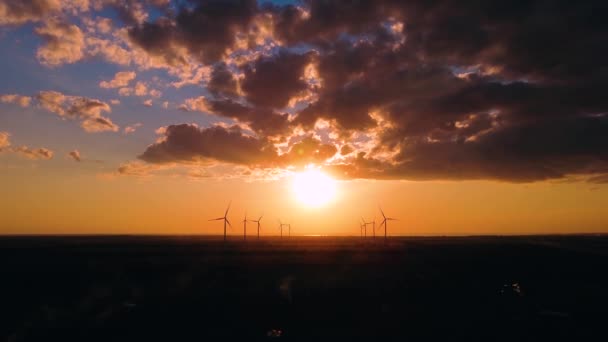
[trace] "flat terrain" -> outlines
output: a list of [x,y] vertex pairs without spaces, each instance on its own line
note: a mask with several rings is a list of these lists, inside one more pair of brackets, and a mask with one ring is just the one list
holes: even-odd
[[387,245],[370,239],[315,237],[269,238],[244,242],[233,236],[227,244],[213,237],[118,237],[0,237],[0,341],[135,341],[298,340],[305,341],[330,340],[492,340],[511,341],[534,340],[606,341],[608,336],[608,236],[482,237],[454,238],[392,238]]

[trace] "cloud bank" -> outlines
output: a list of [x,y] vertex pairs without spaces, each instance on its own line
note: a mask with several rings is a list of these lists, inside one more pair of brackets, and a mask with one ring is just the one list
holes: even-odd
[[[150,144],[138,158],[148,164],[215,162],[237,164],[252,168],[297,166],[307,162],[322,165],[337,176],[347,178],[450,180],[484,179],[524,182],[584,176],[597,183],[608,178],[608,98],[604,94],[608,84],[608,25],[605,2],[549,2],[407,1],[387,0],[365,1],[304,1],[291,5],[261,4],[254,0],[161,2],[107,1],[98,6],[116,11],[118,19],[110,24],[93,19],[90,31],[62,19],[48,19],[47,13],[91,10],[87,5],[68,10],[58,2],[40,0],[20,3],[0,1],[0,24],[13,25],[36,21],[36,33],[44,39],[37,58],[50,67],[82,60],[87,55],[102,56],[114,64],[163,69],[178,80],[172,83],[176,88],[189,84],[200,86],[200,94],[179,102],[181,109],[209,114],[224,124],[204,128],[178,121],[166,129],[160,141]],[[79,119],[85,131],[118,130],[117,126],[101,115],[111,109],[104,101],[65,96],[55,92],[42,92],[36,98],[44,108],[65,118]],[[136,74],[120,73],[99,86],[118,89],[119,95],[156,96],[145,82],[130,84]],[[28,100],[5,99],[27,107]]]

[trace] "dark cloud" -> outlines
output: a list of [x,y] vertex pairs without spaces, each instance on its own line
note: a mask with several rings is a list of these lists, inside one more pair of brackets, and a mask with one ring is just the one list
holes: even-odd
[[171,61],[180,61],[181,57],[175,47],[184,47],[189,55],[209,64],[219,60],[227,49],[235,44],[236,33],[245,30],[258,10],[256,0],[200,0],[198,1],[186,1],[187,5],[180,8],[174,16],[160,18],[153,22],[145,22],[129,29],[129,36],[133,42],[152,54],[162,56]]
[[302,166],[312,163],[316,164],[320,164],[333,157],[338,151],[334,144],[325,144],[320,141],[319,140],[309,136],[298,142],[291,145],[288,153],[281,155],[281,164],[285,165]]
[[354,148],[351,146],[347,144],[348,145],[343,145],[340,150],[340,154],[343,155],[347,155],[353,152],[354,152]]
[[252,167],[271,167],[302,166],[311,163],[320,163],[337,154],[337,148],[332,144],[326,144],[313,137],[309,136],[289,144],[287,153],[279,154],[273,144],[262,138],[258,138],[247,135],[237,126],[227,128],[220,126],[204,128],[189,124],[168,126],[163,132],[163,136],[161,140],[149,146],[138,159],[154,164],[181,163],[195,163],[215,161],[245,165]]
[[187,162],[197,162],[207,160],[215,160],[239,164],[258,164],[276,156],[276,151],[272,145],[265,141],[251,136],[244,135],[240,128],[235,126],[228,129],[218,126],[207,128],[200,128],[195,125],[183,124],[168,126],[162,141],[149,146],[139,158],[150,163]]
[[278,113],[270,109],[258,108],[254,108],[240,104],[230,100],[209,100],[211,110],[219,115],[232,118],[241,122],[247,123],[254,131],[262,136],[273,136],[286,133],[289,127],[289,118],[288,114],[284,114]]
[[238,96],[238,84],[237,79],[234,74],[230,71],[225,63],[219,63],[213,70],[210,81],[207,85],[207,89],[215,96],[219,98],[228,97],[232,98]]
[[[167,135],[165,141],[151,146],[141,158],[147,161],[163,160],[149,156],[171,155],[170,161],[203,157],[255,166],[273,160],[277,165],[330,164],[334,173],[349,178],[435,179],[494,179],[519,182],[561,178],[579,174],[593,175],[594,179],[604,179],[607,170],[608,100],[604,93],[608,85],[608,21],[604,20],[608,7],[604,2],[540,1],[515,2],[366,0],[360,1],[305,1],[296,6],[258,6],[253,2],[199,1],[178,10],[176,15],[137,25],[129,31],[131,39],[151,54],[169,56],[178,46],[205,63],[217,63],[234,44],[237,34],[245,34],[258,16],[272,16],[272,35],[281,46],[235,66],[226,59],[215,65],[206,89],[212,95],[197,99],[197,105],[186,106],[246,123],[257,135],[250,137],[239,131],[216,128],[182,128]],[[206,145],[185,152],[179,148],[196,144],[170,144],[174,138],[191,135],[196,142],[211,136],[221,142],[228,140],[225,154]],[[285,142],[297,135],[310,137],[289,145],[287,153],[280,156],[266,139],[279,137]],[[310,135],[319,122],[328,122],[334,134],[319,141]],[[280,112],[300,97],[303,104],[290,108],[291,116]],[[248,160],[235,151],[250,151],[246,155],[265,157]],[[366,144],[355,140],[367,136]],[[338,159],[336,146],[343,146]]]
[[307,84],[303,78],[306,65],[310,62],[313,54],[309,53],[300,55],[283,51],[270,58],[261,58],[246,67],[244,80],[241,87],[246,94],[247,101],[257,106],[267,108],[281,108],[286,106],[291,98],[301,93],[308,88]]
[[374,27],[378,21],[388,18],[391,12],[385,1],[364,0],[362,1],[305,1],[305,6],[301,7],[292,5],[272,8],[272,11],[276,13],[276,29],[278,37],[290,44],[295,44],[303,42],[316,42],[334,39],[340,34],[347,32],[353,34],[363,33]]

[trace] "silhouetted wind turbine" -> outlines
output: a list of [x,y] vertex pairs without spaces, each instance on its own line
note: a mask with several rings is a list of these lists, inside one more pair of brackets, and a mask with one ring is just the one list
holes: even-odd
[[281,239],[283,235],[283,227],[288,227],[289,229],[289,235],[290,233],[290,224],[284,224],[279,220],[281,235]]
[[257,224],[257,237],[259,241],[259,237],[260,227],[261,226],[260,222],[263,216],[263,215],[259,217],[258,220],[251,220],[251,222],[256,222]]
[[373,228],[373,238],[375,241],[375,218],[374,216],[374,220],[370,222],[367,222],[362,218],[365,225],[371,224]]
[[386,217],[384,213],[380,207],[379,208],[384,219],[383,220],[380,225],[380,226],[384,225],[384,227],[385,235],[384,233],[385,239],[385,243],[387,239],[387,221],[394,220],[398,220],[395,218]]
[[365,221],[366,220],[362,217],[361,216],[362,223],[364,230],[364,237],[368,236],[366,234],[366,230],[367,226],[369,223]]
[[375,215],[374,218],[372,222],[373,228],[373,238],[375,241],[375,222],[376,224],[375,219]]
[[243,221],[244,227],[244,242],[246,239],[246,229],[247,217],[247,213],[245,213],[245,216]]
[[227,215],[231,205],[231,201],[230,201],[228,206],[223,217],[215,218],[216,219],[211,219],[208,221],[223,220],[224,220],[224,241],[226,241],[226,224],[227,224],[231,227],[232,227],[227,217]]

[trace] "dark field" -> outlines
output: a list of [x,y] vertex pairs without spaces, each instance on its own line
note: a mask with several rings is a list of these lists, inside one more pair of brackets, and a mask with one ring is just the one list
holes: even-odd
[[249,240],[245,243],[234,237],[226,244],[215,238],[185,237],[0,237],[0,341],[193,341],[236,340],[244,341],[273,339],[310,341],[323,340],[492,340],[511,341],[536,340],[608,341],[608,236],[547,237],[392,238],[388,245],[352,238],[305,238]]

